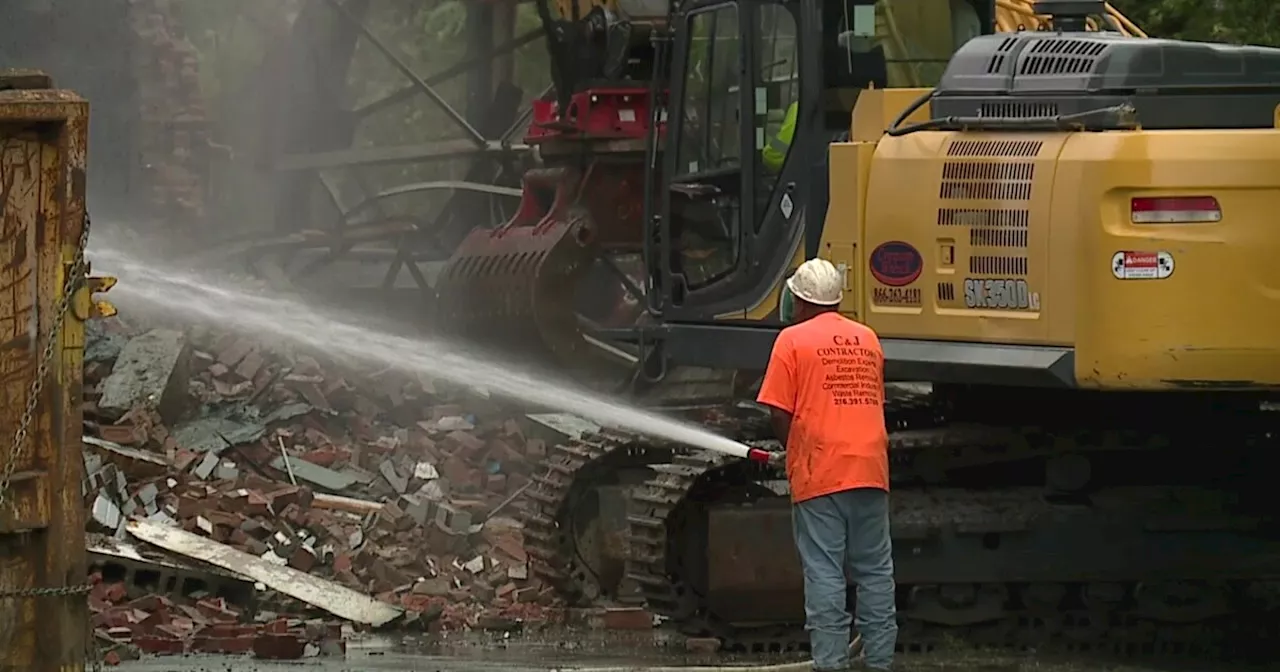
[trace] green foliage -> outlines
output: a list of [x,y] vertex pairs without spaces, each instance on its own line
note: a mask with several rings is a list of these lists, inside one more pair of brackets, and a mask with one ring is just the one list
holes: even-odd
[[1153,37],[1274,46],[1280,46],[1280,4],[1274,0],[1111,0],[1114,6]]

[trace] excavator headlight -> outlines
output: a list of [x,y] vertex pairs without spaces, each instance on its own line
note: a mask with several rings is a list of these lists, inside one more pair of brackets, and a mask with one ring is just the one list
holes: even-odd
[[1142,197],[1131,199],[1131,222],[1138,224],[1200,223],[1220,222],[1222,218],[1222,211],[1216,198],[1208,196]]

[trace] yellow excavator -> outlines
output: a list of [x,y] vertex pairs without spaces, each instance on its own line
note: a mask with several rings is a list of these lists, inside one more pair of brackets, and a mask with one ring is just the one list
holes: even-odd
[[[537,106],[528,141],[538,146],[546,167],[528,176],[520,216],[496,230],[475,232],[443,274],[440,298],[451,326],[543,342],[564,367],[589,371],[605,359],[633,367],[636,396],[673,406],[748,443],[771,439],[760,410],[730,401],[751,395],[779,329],[783,279],[804,259],[823,256],[846,273],[844,313],[881,333],[888,379],[926,383],[896,388],[889,403],[895,556],[902,649],[925,650],[955,635],[985,645],[1152,653],[1214,649],[1243,624],[1274,623],[1280,558],[1260,457],[1276,448],[1272,405],[1280,377],[1280,273],[1269,263],[1280,242],[1266,215],[1280,197],[1280,50],[1150,39],[1110,6],[1093,0],[751,0],[692,0],[671,8],[615,4],[543,6],[557,75],[557,93]],[[637,599],[687,632],[722,637],[732,649],[803,647],[801,581],[791,539],[785,476],[769,466],[603,430],[556,447],[527,497],[526,535],[535,570],[570,598]],[[794,103],[796,114],[779,169],[763,160]]]

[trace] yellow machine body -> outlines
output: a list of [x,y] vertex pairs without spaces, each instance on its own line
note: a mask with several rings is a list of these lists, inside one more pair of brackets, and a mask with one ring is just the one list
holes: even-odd
[[[1280,385],[1280,234],[1273,212],[1280,201],[1280,130],[1053,132],[923,132],[881,138],[881,130],[923,90],[865,91],[853,114],[851,141],[830,146],[831,195],[820,254],[849,269],[843,312],[873,327],[883,338],[949,344],[1010,345],[1008,367],[1018,367],[1018,346],[1048,346],[1072,350],[1074,383],[1083,388],[1127,390],[1194,389],[1257,389]],[[1134,223],[1134,199],[1216,200],[1221,214],[1217,221]]]

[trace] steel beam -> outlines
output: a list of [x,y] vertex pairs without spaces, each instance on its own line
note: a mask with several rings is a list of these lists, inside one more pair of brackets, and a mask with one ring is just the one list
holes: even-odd
[[[487,54],[472,57],[425,78],[424,82],[431,86],[437,86],[465,73],[480,62],[501,56],[510,54],[516,50],[535,41],[544,35],[543,29],[535,29],[504,43]],[[361,119],[408,100],[422,92],[418,85],[409,85],[384,97],[357,108],[352,112],[354,116]]]
[[455,123],[470,139],[475,146],[481,147],[487,144],[484,136],[478,131],[460,114],[428,83],[420,76],[397,54],[370,30],[365,24],[352,14],[337,0],[325,0],[340,16],[357,28],[371,44],[391,62],[401,73],[412,81],[415,86],[433,100]]
[[469,121],[477,126],[483,127],[486,108],[491,105],[494,93],[493,58],[482,58],[491,54],[494,47],[494,7],[488,3],[467,3],[466,8],[466,27],[468,59],[476,62],[470,70],[467,83],[467,94],[466,115]]

